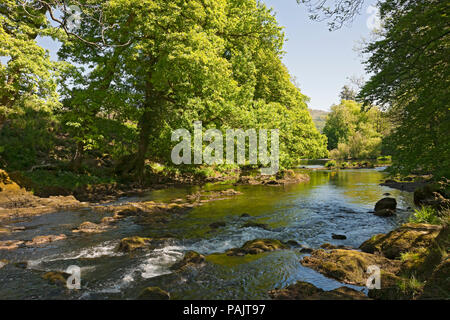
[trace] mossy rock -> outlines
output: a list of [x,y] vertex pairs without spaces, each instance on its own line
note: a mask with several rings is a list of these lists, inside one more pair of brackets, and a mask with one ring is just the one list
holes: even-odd
[[187,251],[182,260],[178,262],[171,266],[171,270],[181,270],[191,266],[197,266],[202,264],[206,261],[205,256],[202,255],[194,251]]
[[230,256],[236,256],[250,254],[261,254],[259,253],[274,251],[283,249],[287,249],[290,247],[278,240],[270,239],[257,239],[255,240],[248,241],[240,248],[236,248],[228,250],[226,254]]
[[370,253],[376,253],[381,254],[387,258],[392,259],[400,259],[402,253],[409,252],[424,247],[430,247],[434,240],[439,234],[442,228],[441,226],[425,224],[418,224],[408,223],[384,235],[377,235],[366,241],[359,247],[363,252]]
[[304,266],[309,267],[329,277],[345,283],[350,284],[365,286],[368,278],[367,270],[369,266],[376,265],[387,274],[392,275],[396,274],[400,268],[400,262],[391,260],[381,256],[362,252],[354,250],[336,249],[328,251],[327,251],[321,249],[312,251],[311,256],[304,257],[300,262]]
[[397,206],[397,202],[395,198],[386,197],[378,201],[375,206],[375,212],[382,210],[387,209],[394,211],[395,211]]
[[447,257],[445,260],[440,263],[434,271],[431,276],[426,283],[424,287],[422,295],[421,294],[420,299],[441,299],[450,300],[450,258]]
[[158,287],[146,287],[140,294],[138,298],[140,300],[170,300],[170,294],[167,292]]
[[246,222],[242,227],[243,228],[247,228],[251,227],[256,228],[260,228],[266,230],[270,230],[269,226],[267,224],[263,223],[256,223],[258,222],[248,221],[250,222]]
[[42,275],[42,278],[49,281],[49,282],[60,285],[66,285],[67,281],[67,280],[70,276],[71,275],[64,272],[56,271],[50,271],[52,272],[47,272]]
[[283,289],[277,289],[269,291],[269,296],[274,300],[370,300],[365,294],[361,292],[344,286],[330,291],[325,291],[321,289],[316,287],[308,282],[298,281],[298,282]]
[[130,252],[143,248],[150,246],[151,244],[152,239],[148,238],[144,238],[136,236],[133,237],[125,238],[120,241],[119,245],[118,250],[124,252]]

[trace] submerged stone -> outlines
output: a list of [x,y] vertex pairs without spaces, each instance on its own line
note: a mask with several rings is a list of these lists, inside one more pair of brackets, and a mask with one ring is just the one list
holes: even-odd
[[140,300],[170,300],[170,294],[166,291],[165,291],[158,287],[146,287],[140,294],[138,298]]

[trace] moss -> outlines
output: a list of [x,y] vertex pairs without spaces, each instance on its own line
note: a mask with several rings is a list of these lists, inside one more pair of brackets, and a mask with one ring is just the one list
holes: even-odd
[[248,254],[259,254],[265,252],[276,251],[274,250],[289,249],[288,245],[282,243],[281,241],[272,239],[256,239],[247,242],[240,248],[236,248],[228,250],[225,254],[232,256],[242,256]]
[[365,285],[368,277],[366,272],[368,267],[372,265],[377,265],[388,275],[393,275],[400,269],[400,262],[390,260],[381,256],[366,253],[354,250],[334,249],[335,250],[326,251],[321,249],[319,250],[314,250],[310,256],[304,257],[300,264],[311,268],[327,276],[348,284]]
[[187,251],[185,255],[182,260],[172,265],[171,269],[174,270],[182,270],[186,268],[191,266],[195,266],[203,264],[206,260],[204,256],[194,251]]
[[430,247],[433,241],[438,235],[442,227],[433,225],[421,224],[414,224],[408,223],[392,231],[385,235],[379,235],[363,243],[360,248],[363,252],[372,253],[380,253],[384,256],[390,259],[400,259],[402,253],[404,253],[424,247]]
[[42,276],[43,279],[47,280],[52,283],[62,285],[66,285],[67,280],[70,275],[66,273],[58,271],[52,271],[44,274]]
[[118,250],[125,252],[131,252],[136,250],[137,249],[148,247],[150,244],[152,239],[148,238],[144,238],[136,236],[128,238],[125,238],[121,240],[119,245]]

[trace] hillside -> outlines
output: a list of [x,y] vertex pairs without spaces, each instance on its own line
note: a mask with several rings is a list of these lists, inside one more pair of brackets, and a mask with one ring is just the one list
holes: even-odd
[[322,132],[323,129],[325,125],[327,114],[330,113],[322,110],[308,109],[309,113],[310,113],[314,123],[319,131]]

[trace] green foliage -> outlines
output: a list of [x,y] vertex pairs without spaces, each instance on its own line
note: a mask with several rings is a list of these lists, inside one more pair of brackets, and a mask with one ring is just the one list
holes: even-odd
[[327,161],[324,166],[327,168],[332,168],[337,166],[337,164],[335,160],[329,160],[331,161]]
[[48,188],[54,189],[57,188],[73,191],[80,187],[105,183],[113,183],[117,181],[112,177],[106,177],[84,174],[79,174],[69,171],[60,171],[38,170],[34,170],[36,171],[26,173],[26,177],[31,180],[31,184],[43,189]]
[[413,296],[421,292],[425,284],[425,283],[417,279],[417,278],[413,276],[409,278],[403,278],[398,282],[398,286],[402,293],[409,296]]
[[378,108],[374,107],[366,111],[362,109],[362,105],[352,100],[342,100],[341,104],[332,107],[332,111],[328,116],[324,129],[324,133],[328,139],[328,149],[330,149],[330,158],[342,160],[351,158],[356,159],[368,159],[377,158],[381,152],[382,137],[388,130],[387,122],[384,114]]
[[440,224],[441,220],[439,219],[438,212],[434,209],[432,207],[424,206],[420,207],[422,208],[414,210],[414,215],[410,218],[410,222],[417,223],[419,223]]
[[380,3],[380,13],[385,22],[379,38],[369,44],[365,50],[367,55],[366,70],[374,74],[359,95],[368,103],[374,103],[387,108],[395,127],[385,142],[393,156],[393,170],[404,175],[414,172],[431,173],[437,177],[442,176],[450,177],[450,140],[448,135],[450,126],[450,114],[448,106],[449,97],[449,69],[448,64],[450,36],[449,16],[450,8],[448,2],[436,0],[385,0]]

